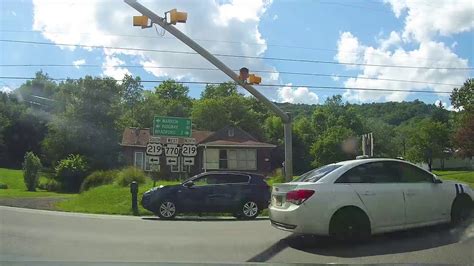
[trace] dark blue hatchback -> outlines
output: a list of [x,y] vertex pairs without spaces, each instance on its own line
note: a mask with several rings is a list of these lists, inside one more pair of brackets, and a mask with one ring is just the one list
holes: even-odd
[[179,213],[193,212],[204,213],[213,213],[225,212],[232,213],[236,218],[247,219],[253,219],[257,217],[262,210],[268,207],[270,196],[270,188],[264,180],[264,176],[252,173],[232,172],[206,172],[190,178],[181,184],[161,187],[156,187],[144,193],[142,200],[142,206],[164,219],[172,219]]

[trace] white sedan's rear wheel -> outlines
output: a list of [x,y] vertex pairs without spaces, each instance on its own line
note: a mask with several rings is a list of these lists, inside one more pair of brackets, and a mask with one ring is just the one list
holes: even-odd
[[371,233],[370,222],[367,216],[361,210],[354,208],[342,208],[334,214],[331,220],[330,225],[329,232],[331,236],[338,240],[364,240],[368,238]]

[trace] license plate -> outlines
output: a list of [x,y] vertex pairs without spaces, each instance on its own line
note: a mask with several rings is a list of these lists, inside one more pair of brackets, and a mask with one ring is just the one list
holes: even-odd
[[282,196],[274,196],[275,207],[276,206],[282,206]]

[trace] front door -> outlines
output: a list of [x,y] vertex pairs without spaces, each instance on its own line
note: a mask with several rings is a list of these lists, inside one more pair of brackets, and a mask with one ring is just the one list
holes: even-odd
[[345,173],[340,179],[339,183],[349,183],[357,193],[367,210],[372,223],[372,228],[380,228],[396,226],[403,226],[405,219],[404,199],[402,190],[397,182],[397,177],[395,172],[383,162],[373,162],[357,166]]
[[396,165],[400,174],[402,187],[405,199],[405,206],[406,224],[409,225],[420,223],[433,222],[449,218],[449,206],[443,203],[442,199],[443,191],[442,186],[433,182],[433,175],[408,163],[400,163],[394,162]]
[[190,187],[182,186],[178,192],[177,200],[178,200],[180,209],[185,212],[204,212],[211,208],[211,203],[208,197],[212,190],[212,181],[209,175],[203,175],[193,180],[194,185]]

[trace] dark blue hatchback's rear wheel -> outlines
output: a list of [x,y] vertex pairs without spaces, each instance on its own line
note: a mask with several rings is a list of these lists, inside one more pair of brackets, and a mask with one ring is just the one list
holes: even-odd
[[259,214],[261,210],[256,202],[252,200],[244,200],[241,205],[239,209],[235,216],[238,218],[243,219],[255,219]]

